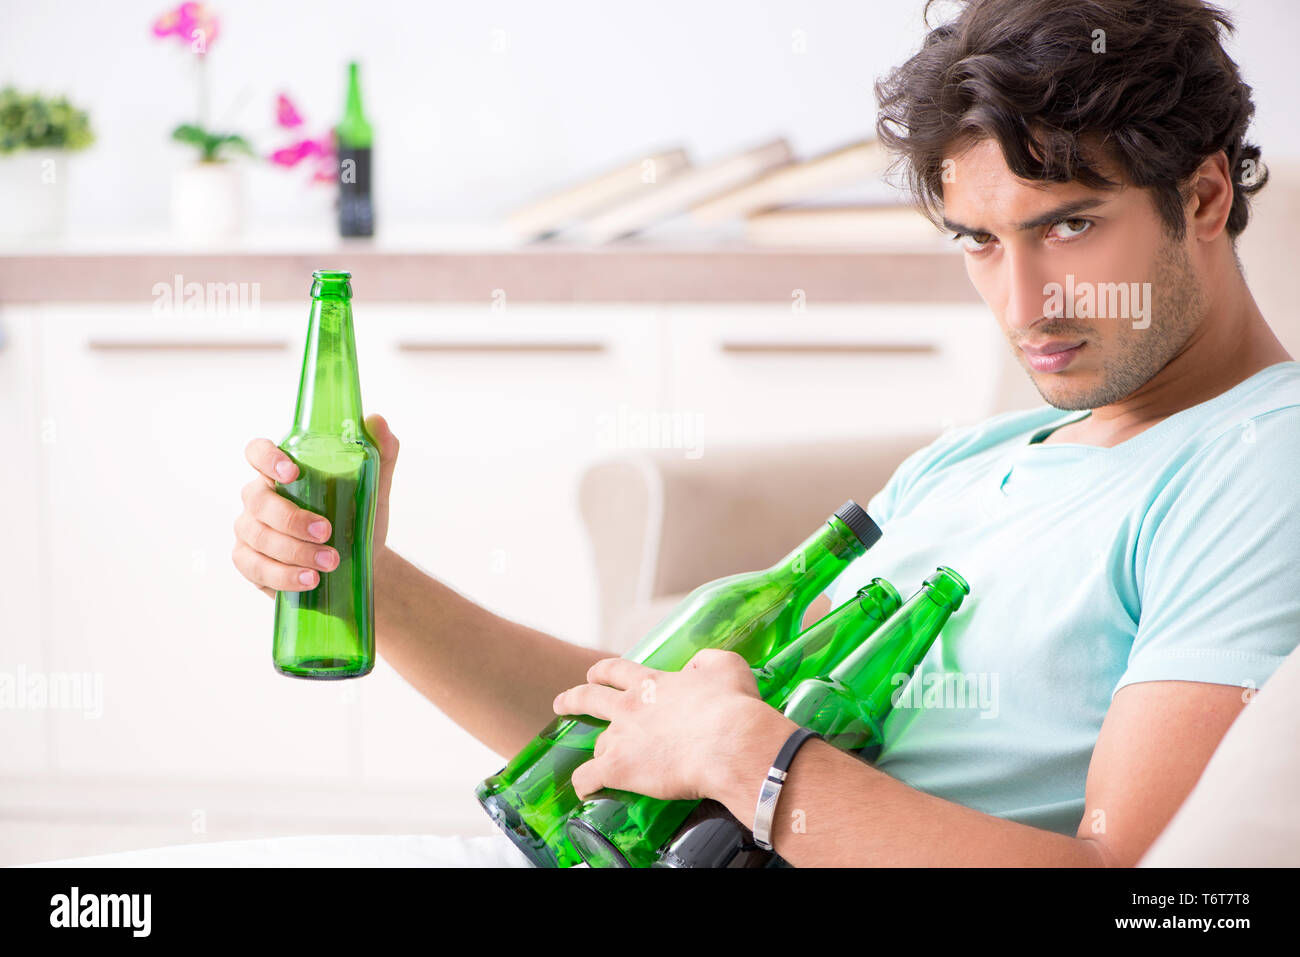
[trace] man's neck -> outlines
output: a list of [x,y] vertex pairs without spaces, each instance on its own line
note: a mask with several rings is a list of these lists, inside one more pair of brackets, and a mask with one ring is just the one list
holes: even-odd
[[1174,414],[1218,396],[1266,367],[1292,359],[1267,323],[1241,277],[1229,286],[1229,301],[1212,305],[1202,323],[1183,347],[1155,376],[1120,402],[1095,409],[1086,418],[1057,429],[1044,439],[1044,443],[1066,442],[1112,448]]

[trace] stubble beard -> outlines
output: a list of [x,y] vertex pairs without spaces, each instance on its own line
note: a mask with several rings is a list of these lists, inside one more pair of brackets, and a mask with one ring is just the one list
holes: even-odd
[[[1100,373],[1081,384],[1072,382],[1063,374],[1028,372],[1035,387],[1047,403],[1061,410],[1091,410],[1122,401],[1150,381],[1180,352],[1202,320],[1204,311],[1203,291],[1184,245],[1166,236],[1166,243],[1159,249],[1151,282],[1150,325],[1141,329],[1132,328],[1132,319],[1112,318],[1115,337],[1099,345],[1095,337],[1084,334],[1094,352],[1101,348]],[[1043,334],[1049,338],[1058,338],[1049,325]],[[1018,358],[1023,362],[1023,353],[1017,347]],[[1067,337],[1072,334],[1065,330],[1059,337]]]

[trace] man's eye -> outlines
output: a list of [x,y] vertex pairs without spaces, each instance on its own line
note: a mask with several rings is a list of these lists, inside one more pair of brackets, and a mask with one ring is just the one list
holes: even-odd
[[987,246],[994,238],[989,232],[975,232],[973,233],[954,233],[953,239],[959,242],[966,252],[978,252]]
[[1092,225],[1092,221],[1085,219],[1073,218],[1060,221],[1051,228],[1049,234],[1058,239],[1072,239],[1087,231]]

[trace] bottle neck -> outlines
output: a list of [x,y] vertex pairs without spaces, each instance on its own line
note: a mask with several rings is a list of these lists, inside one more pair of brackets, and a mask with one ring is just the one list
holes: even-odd
[[293,429],[300,434],[327,434],[354,438],[362,433],[363,417],[350,301],[346,298],[327,296],[313,297]]
[[783,707],[797,684],[803,680],[828,673],[850,652],[879,628],[900,606],[901,600],[893,586],[883,579],[877,578],[861,589],[854,597],[829,613],[800,634],[791,644],[778,650],[760,667],[755,669],[760,695],[767,703],[778,709]]
[[779,562],[768,570],[768,579],[789,589],[795,602],[802,603],[804,608],[838,577],[853,560],[865,553],[866,549],[860,540],[842,520],[832,515],[825,524]]
[[894,693],[909,677],[927,653],[956,606],[951,599],[928,581],[899,610],[896,616],[852,652],[829,674],[829,678],[855,700],[863,715],[875,722],[882,721],[891,709]]
[[336,130],[341,148],[368,148],[371,144],[372,135],[370,126],[364,115],[359,80],[359,72],[357,64],[350,64],[344,116]]

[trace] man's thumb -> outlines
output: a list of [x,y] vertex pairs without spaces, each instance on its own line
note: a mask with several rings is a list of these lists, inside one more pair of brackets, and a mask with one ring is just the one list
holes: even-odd
[[373,413],[365,417],[365,424],[378,445],[381,457],[381,468],[390,475],[398,454],[400,443],[389,427],[385,418],[377,413]]

